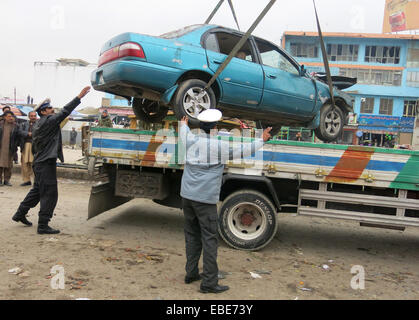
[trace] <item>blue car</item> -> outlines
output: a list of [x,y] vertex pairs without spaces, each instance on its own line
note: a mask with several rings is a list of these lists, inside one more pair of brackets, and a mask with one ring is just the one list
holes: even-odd
[[334,89],[335,107],[332,106],[329,88],[325,82],[308,75],[304,67],[299,65],[289,54],[274,44],[261,38],[251,36],[207,91],[203,89],[243,35],[242,32],[214,25],[194,25],[156,37],[134,33],[123,33],[109,40],[101,49],[98,68],[92,72],[91,82],[94,89],[125,97],[132,102],[133,109],[138,118],[147,122],[159,122],[166,116],[169,109],[173,110],[178,119],[188,115],[191,124],[197,123],[198,114],[209,108],[219,108],[225,116],[255,121],[263,127],[272,126],[274,134],[282,126],[314,128],[317,137],[324,141],[332,141],[339,137],[349,113],[353,111],[353,98],[341,90]]

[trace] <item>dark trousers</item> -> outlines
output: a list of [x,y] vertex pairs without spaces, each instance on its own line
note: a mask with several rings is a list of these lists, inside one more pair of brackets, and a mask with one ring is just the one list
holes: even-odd
[[24,216],[28,213],[29,209],[34,208],[40,201],[40,207],[38,225],[47,225],[51,219],[58,200],[58,194],[56,170],[56,159],[50,159],[41,163],[36,163],[33,165],[34,177],[35,175],[33,187],[21,203],[17,212],[19,216]]
[[217,232],[217,208],[215,204],[207,204],[193,201],[183,198],[183,207],[185,222],[184,227],[186,250],[186,275],[193,278],[199,274],[198,263],[203,250],[203,270],[201,286],[206,287],[212,287],[218,285],[218,277],[217,254],[218,245]]

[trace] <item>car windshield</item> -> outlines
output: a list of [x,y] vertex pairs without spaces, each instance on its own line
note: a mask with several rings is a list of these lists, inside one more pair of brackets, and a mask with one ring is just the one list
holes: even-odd
[[168,39],[178,38],[199,28],[203,26],[202,24],[196,24],[198,25],[193,25],[185,27],[184,28],[173,31],[160,35],[159,37],[163,38]]

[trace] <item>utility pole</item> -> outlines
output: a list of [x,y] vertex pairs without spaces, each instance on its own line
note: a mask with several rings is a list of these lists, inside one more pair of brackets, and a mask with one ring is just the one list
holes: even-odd
[[14,87],[14,104],[16,107],[16,87]]

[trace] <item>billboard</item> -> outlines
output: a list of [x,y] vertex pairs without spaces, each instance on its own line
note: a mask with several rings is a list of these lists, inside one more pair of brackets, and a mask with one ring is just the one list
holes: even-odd
[[383,27],[383,33],[387,33],[403,31],[408,30],[419,29],[419,0],[386,0]]

